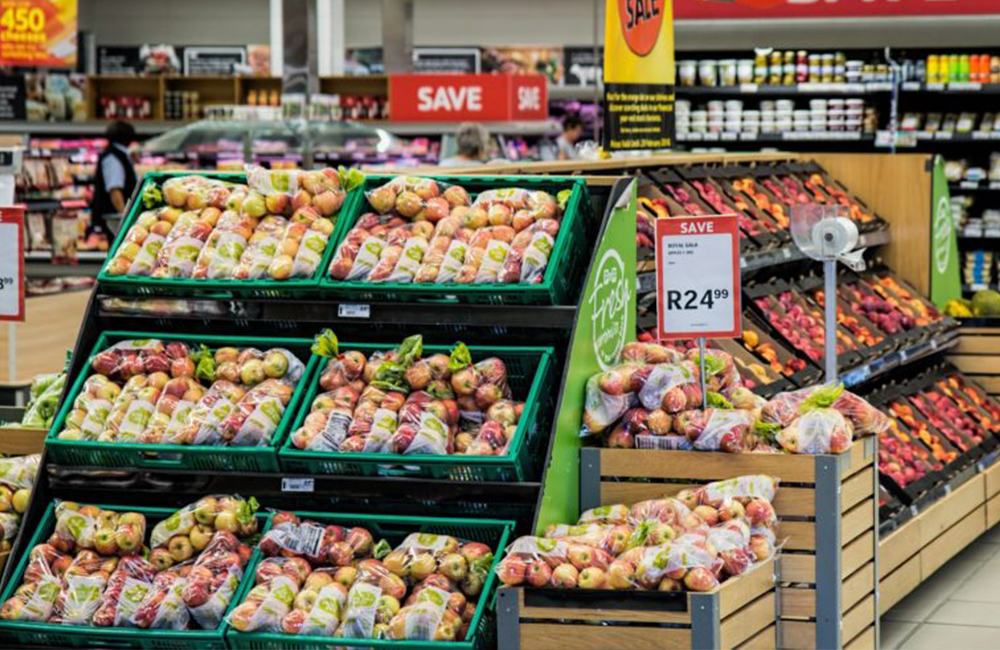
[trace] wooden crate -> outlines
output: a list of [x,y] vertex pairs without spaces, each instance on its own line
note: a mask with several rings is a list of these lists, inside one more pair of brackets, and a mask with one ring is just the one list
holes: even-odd
[[958,343],[949,353],[947,359],[972,380],[979,384],[989,394],[995,397],[1000,397],[1000,328],[985,327],[979,328],[964,327],[960,331]]
[[983,471],[968,478],[926,509],[880,541],[879,545],[880,613],[885,613],[978,537],[1000,520],[1000,463],[996,463]]
[[782,483],[774,503],[780,521],[778,538],[784,542],[781,560],[781,648],[841,647],[866,638],[875,621],[875,574],[876,522],[874,438],[858,440],[848,452],[838,455],[727,454],[723,453],[584,448],[581,457],[581,509],[616,503],[633,503],[640,500],[671,495],[687,487],[748,474],[766,474],[778,477]]
[[497,609],[498,649],[504,650],[605,650],[612,648],[635,650],[660,650],[667,648],[766,650],[776,648],[776,561],[772,559],[757,566],[739,577],[730,579],[711,592],[702,593],[684,592],[673,593],[599,590],[565,590],[502,587],[498,592]]

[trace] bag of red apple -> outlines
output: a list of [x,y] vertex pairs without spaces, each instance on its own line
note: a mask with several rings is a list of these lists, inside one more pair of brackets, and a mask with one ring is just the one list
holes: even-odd
[[628,522],[634,526],[647,521],[657,521],[671,525],[680,533],[697,529],[703,526],[704,522],[698,517],[682,502],[678,499],[673,497],[663,497],[665,498],[646,500],[632,505],[628,517]]
[[65,502],[57,502],[55,509],[57,519],[54,532],[55,536],[64,541],[83,549],[92,549],[94,545],[94,539],[100,523],[98,517],[80,512],[79,506]]
[[157,402],[154,413],[146,429],[140,437],[141,442],[148,444],[183,444],[187,442],[182,438],[181,434],[197,402],[183,399],[179,400],[163,392]]
[[769,475],[746,475],[709,483],[697,490],[698,499],[700,504],[716,507],[724,501],[731,499],[746,499],[761,498],[773,503],[780,482],[779,478]]
[[692,589],[690,585],[686,585],[690,591],[707,591],[719,585],[712,569],[718,560],[704,544],[699,544],[689,539],[679,539],[658,546],[642,547],[631,550],[622,555],[619,560],[632,561],[635,567],[634,576],[634,584],[639,587],[649,589],[657,587],[663,578],[676,571],[698,569],[702,582],[696,585],[698,589]]
[[686,409],[701,407],[700,389],[698,377],[692,366],[683,362],[678,364],[658,364],[653,366],[639,393],[639,399],[645,409],[652,410],[661,408],[668,413],[677,413]]
[[575,525],[557,524],[550,525],[546,531],[545,537],[564,541],[570,544],[581,544],[604,551],[615,556],[625,551],[634,529],[626,524],[589,524]]
[[319,592],[313,607],[308,611],[298,634],[313,636],[332,636],[341,622],[348,599],[348,592],[342,585],[336,584],[325,585]]
[[330,237],[327,233],[321,231],[311,227],[303,236],[300,242],[299,247],[294,258],[290,277],[299,278],[312,277],[321,262]]
[[92,619],[92,624],[101,627],[122,626],[128,621],[153,587],[153,581],[157,572],[155,567],[141,556],[125,556],[120,559],[107,584],[98,607]]
[[155,411],[155,403],[138,397],[130,402],[125,412],[125,416],[116,433],[116,442],[127,443],[139,442],[140,438],[147,427]]
[[427,240],[421,237],[414,236],[407,239],[404,245],[398,260],[390,274],[381,281],[397,283],[412,283],[414,277],[419,269],[425,252],[428,246]]
[[687,451],[695,449],[688,438],[682,435],[675,435],[671,434],[665,435],[638,434],[634,436],[635,449],[664,450],[682,450]]
[[269,169],[256,165],[246,164],[244,168],[247,185],[250,189],[264,195],[271,194],[282,194],[290,199],[295,194],[299,187],[299,180],[302,170]]
[[453,203],[457,205],[469,205],[469,197],[462,188],[458,188],[462,192],[448,192],[453,186],[434,179],[409,176],[398,176],[381,186],[364,193],[369,203],[379,214],[387,214],[394,210],[405,217],[413,217],[427,206],[427,200],[443,196],[447,191],[450,198],[444,202],[446,207]]
[[[511,576],[509,570],[505,572],[505,564],[508,560],[533,561],[543,561],[553,568],[565,563],[569,562],[569,551],[570,545],[566,542],[561,540],[534,536],[524,536],[518,538],[507,548],[505,558],[497,565],[496,570],[502,581],[506,576],[509,580]],[[505,582],[505,584],[517,584],[520,582],[510,583]]]
[[[386,638],[393,640],[422,640],[427,641],[438,640],[439,628],[446,611],[450,593],[433,586],[425,586],[419,593],[414,604],[405,606],[390,620]],[[457,629],[451,629],[452,638]]]
[[[95,355],[90,364],[95,371],[108,377],[120,374],[126,378],[130,376],[158,370],[169,371],[170,357],[166,356],[166,347],[163,341],[158,339],[129,339],[117,342]],[[147,367],[147,362],[155,364],[151,367]]]
[[599,434],[621,418],[629,408],[631,401],[631,397],[629,393],[614,395],[606,393],[601,389],[601,382],[606,373],[614,373],[617,368],[612,368],[604,372],[594,375],[588,379],[585,390],[585,400],[583,422],[581,430],[581,437]]
[[365,437],[362,452],[367,453],[386,453],[390,451],[390,441],[398,426],[398,412],[380,408],[375,412],[371,429]]
[[593,523],[613,524],[615,525],[628,523],[629,513],[629,507],[623,504],[614,504],[594,508],[584,511],[579,517],[577,523],[581,525]]
[[239,264],[233,269],[232,279],[260,279],[266,277],[271,263],[277,253],[282,239],[288,228],[289,222],[283,217],[270,215],[261,220],[242,255]]
[[158,255],[166,240],[165,236],[150,232],[142,243],[138,252],[129,267],[126,274],[133,276],[149,276],[156,267]]
[[173,566],[170,570],[159,573],[154,580],[152,589],[135,611],[129,621],[132,625],[145,629],[160,629],[179,630],[186,629],[190,620],[190,614],[183,601],[182,594],[186,580],[178,575],[183,566],[190,566],[190,561],[182,564]]
[[32,583],[31,589],[19,589],[16,595],[7,600],[3,605],[4,619],[31,622],[47,622],[52,615],[57,601],[60,597],[62,590],[61,580],[47,570],[38,580]]
[[352,585],[348,593],[341,626],[336,631],[335,636],[347,638],[368,639],[372,638],[375,622],[376,613],[382,592],[380,585],[356,580]]
[[416,434],[403,452],[405,454],[448,454],[449,442],[449,427],[432,413],[422,412]]
[[510,249],[509,243],[496,239],[492,239],[487,245],[479,268],[473,280],[474,284],[491,283],[496,283]]
[[299,522],[287,521],[281,523],[270,530],[262,537],[258,545],[263,553],[268,556],[276,556],[285,552],[298,556],[303,556],[315,558],[320,557],[326,527],[310,521]]
[[696,450],[709,451],[719,450],[730,453],[741,453],[745,446],[745,441],[754,423],[754,416],[750,411],[710,408],[703,412],[707,417],[703,427],[697,427],[689,433],[685,431],[690,440],[692,433],[696,435],[692,444]]
[[182,597],[193,619],[204,629],[215,629],[223,619],[243,576],[243,568],[237,563],[229,562],[220,570],[210,570],[206,575],[196,575],[197,565],[188,576]]
[[54,616],[58,616],[60,624],[73,625],[90,625],[93,617],[101,602],[102,595],[107,584],[106,578],[101,575],[82,575],[74,574],[64,576],[64,583],[62,591],[54,609]]
[[[280,632],[282,619],[291,611],[294,599],[299,590],[297,584],[288,577],[282,575],[271,578],[267,585],[267,594],[256,608],[245,627],[238,627],[242,631],[249,632],[253,631]],[[234,610],[230,613],[231,617],[238,610]]]
[[234,271],[247,247],[247,241],[240,233],[221,231],[217,228],[206,243],[202,250],[195,268],[192,273],[192,277],[212,279],[228,279],[232,277]]
[[236,410],[221,424],[219,429],[225,441],[232,446],[261,446],[269,444],[273,434],[277,429],[293,390],[291,386],[283,380],[269,379],[251,389],[237,406]]
[[203,445],[212,445],[221,443],[222,437],[218,427],[225,418],[236,409],[238,400],[242,397],[243,391],[240,387],[226,380],[216,380],[210,388],[190,411],[188,419],[178,432],[175,441],[186,444]]
[[848,450],[853,442],[852,426],[841,413],[831,408],[815,408],[802,414],[789,425],[776,434],[776,439],[786,452],[800,454],[837,454]]
[[878,435],[886,431],[890,426],[890,419],[881,411],[862,398],[851,392],[844,390],[832,403],[831,408],[840,412],[852,424],[854,433],[859,436]]

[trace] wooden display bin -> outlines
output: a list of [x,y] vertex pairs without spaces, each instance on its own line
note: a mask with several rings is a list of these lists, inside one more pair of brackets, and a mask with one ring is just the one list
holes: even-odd
[[497,635],[499,650],[605,650],[611,648],[634,650],[658,650],[669,648],[765,650],[776,648],[776,561],[772,559],[706,593],[680,592],[673,593],[599,590],[568,590],[503,587],[497,593]]
[[781,622],[779,648],[874,647],[876,598],[874,591],[876,534],[874,437],[856,441],[850,450],[840,455],[729,454],[725,453],[586,448],[581,451],[581,510],[616,503],[626,503],[672,495],[684,488],[743,475],[766,474],[781,479],[774,505],[780,519],[778,539],[784,543],[781,559]]
[[1000,463],[996,463],[983,471],[968,478],[922,512],[885,537],[879,544],[880,613],[884,613],[894,606],[948,561],[1000,520]]
[[979,384],[989,394],[994,397],[1000,397],[1000,327],[964,327],[960,330],[958,343],[950,352],[947,359],[972,380]]

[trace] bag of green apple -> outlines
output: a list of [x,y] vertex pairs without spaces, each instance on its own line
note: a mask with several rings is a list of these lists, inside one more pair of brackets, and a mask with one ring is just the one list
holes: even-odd
[[66,575],[64,579],[64,586],[56,607],[56,615],[60,617],[62,624],[71,625],[90,625],[93,617],[100,604],[102,595],[107,584],[105,577],[100,575]]
[[137,398],[131,402],[125,412],[125,416],[117,431],[116,442],[127,443],[134,443],[139,442],[140,437],[145,431],[155,411],[155,404],[149,401]]
[[392,271],[383,281],[395,283],[411,283],[421,263],[428,246],[428,241],[422,237],[414,236],[408,238],[404,244],[402,252]]
[[407,455],[412,454],[448,454],[449,432],[449,427],[433,414],[425,412],[421,414],[418,431],[403,453]]
[[238,400],[243,396],[243,390],[231,382],[224,380],[216,380],[208,390],[191,410],[187,420],[182,426],[174,438],[168,441],[180,444],[192,444],[196,445],[221,444],[222,436],[219,430],[219,424],[236,409]]
[[614,504],[594,508],[584,511],[579,517],[577,521],[578,525],[595,523],[608,524],[625,524],[629,522],[630,511],[629,507],[623,504]]
[[195,525],[211,526],[214,530],[231,532],[240,537],[245,537],[255,532],[257,523],[254,514],[258,506],[256,499],[251,497],[249,501],[237,495],[209,495],[174,512],[167,518],[157,523],[150,534],[150,548],[155,549],[165,545],[174,535],[188,535]]
[[774,499],[781,480],[776,477],[767,475],[746,475],[720,481],[716,481],[705,485],[698,490],[699,501],[709,505],[731,499],[746,498],[762,498],[772,503]]
[[371,430],[365,437],[364,446],[361,451],[364,453],[385,453],[390,450],[389,443],[398,426],[398,413],[392,410],[379,408],[375,412]]
[[656,546],[638,547],[625,552],[615,560],[628,562],[635,567],[633,579],[636,585],[645,588],[655,588],[667,574],[682,569],[702,568],[707,570],[707,577],[717,585],[717,580],[711,570],[717,558],[705,545],[703,541],[699,543],[682,537],[667,543]]
[[0,459],[0,483],[6,485],[15,490],[33,488],[36,480],[41,458],[41,454],[32,454],[30,455]]
[[62,582],[55,576],[50,573],[44,575],[35,583],[30,595],[20,602],[24,603],[11,619],[28,622],[47,622],[51,616],[62,591]]
[[240,630],[247,632],[257,631],[276,632],[281,631],[281,621],[291,611],[293,603],[299,589],[295,582],[285,576],[276,576],[269,581],[267,595],[261,602],[249,620],[245,629]]
[[331,636],[340,624],[345,613],[345,609],[348,599],[348,592],[340,585],[327,585],[320,590],[313,606],[307,614],[299,632],[303,635],[320,636]]
[[293,261],[291,277],[296,278],[311,277],[319,266],[330,237],[325,233],[310,228],[302,238]]
[[523,254],[523,259],[519,281],[523,283],[538,283],[545,272],[554,244],[554,240],[547,232],[538,232],[533,235],[527,248]]
[[148,276],[152,273],[156,266],[159,253],[162,249],[166,240],[164,236],[154,233],[150,233],[141,245],[139,250],[129,267],[126,274],[136,276]]
[[416,602],[403,608],[390,620],[387,635],[389,639],[398,640],[434,640],[436,633],[444,615],[450,596],[448,592],[433,586],[427,586],[420,590],[416,598]]
[[57,502],[55,509],[57,519],[54,534],[64,542],[72,544],[79,548],[90,549],[94,548],[94,540],[99,524],[97,513],[91,513],[88,509],[81,513],[79,504],[68,502]]
[[246,239],[238,233],[215,230],[211,236],[199,256],[198,262],[191,276],[196,278],[219,279],[230,279],[247,245]]
[[20,528],[21,516],[12,512],[0,513],[0,539],[5,540],[13,540],[16,536]]
[[343,617],[343,622],[335,634],[344,638],[365,639],[373,638],[373,633],[378,603],[382,593],[381,586],[360,581],[355,581],[348,592],[346,610]]

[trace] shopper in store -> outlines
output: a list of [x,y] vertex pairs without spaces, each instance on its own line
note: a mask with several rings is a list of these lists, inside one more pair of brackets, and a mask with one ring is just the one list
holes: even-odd
[[457,151],[454,156],[442,159],[439,163],[440,166],[462,166],[483,164],[488,161],[489,155],[490,134],[482,124],[470,122],[460,124],[456,136]]
[[88,234],[88,243],[100,233],[110,240],[113,236],[107,222],[107,217],[124,214],[127,201],[134,189],[137,181],[135,168],[128,151],[128,146],[136,140],[135,128],[130,124],[119,120],[108,125],[105,132],[108,144],[98,158],[93,197],[91,203],[91,225]]
[[580,157],[575,145],[581,139],[584,129],[583,123],[579,115],[575,113],[568,113],[564,119],[562,125],[563,133],[556,139],[557,158],[560,160],[574,160]]

